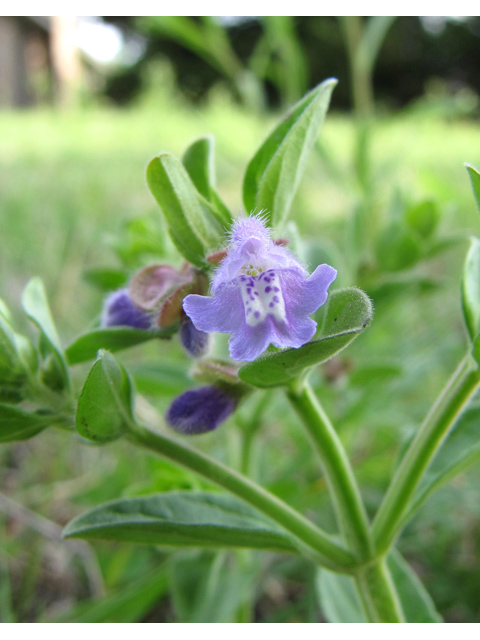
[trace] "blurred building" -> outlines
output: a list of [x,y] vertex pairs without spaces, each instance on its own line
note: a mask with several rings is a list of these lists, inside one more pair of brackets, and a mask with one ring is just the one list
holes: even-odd
[[22,17],[0,16],[0,108],[19,108],[45,103],[56,103],[67,106],[75,102],[81,82],[82,66],[75,42],[74,32],[76,24],[76,17],[60,16],[30,16]]

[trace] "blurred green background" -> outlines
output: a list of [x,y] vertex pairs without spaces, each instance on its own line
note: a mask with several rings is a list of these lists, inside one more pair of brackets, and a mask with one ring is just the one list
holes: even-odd
[[[336,286],[359,285],[371,295],[377,311],[373,323],[351,348],[313,374],[314,385],[351,454],[369,512],[374,513],[403,443],[414,431],[455,366],[465,344],[458,285],[470,234],[479,234],[480,222],[463,162],[480,166],[479,79],[474,67],[480,50],[480,19],[463,20],[402,18],[380,22],[328,18],[215,20],[161,18],[106,20],[119,42],[114,58],[107,63],[80,49],[81,76],[69,82],[47,63],[35,67],[22,109],[5,98],[0,117],[0,295],[11,308],[20,328],[27,330],[20,308],[20,291],[34,274],[43,278],[64,345],[98,321],[105,292],[92,285],[85,273],[100,266],[133,270],[157,260],[179,264],[144,178],[147,162],[164,149],[179,156],[194,138],[211,133],[215,138],[218,191],[233,212],[241,212],[241,185],[245,166],[272,127],[302,93],[330,75],[339,78],[328,116],[293,207],[292,220],[306,241],[297,251],[312,268],[325,259],[340,271]],[[247,618],[257,622],[313,622],[322,620],[312,569],[306,562],[269,554],[254,562],[242,553],[173,552],[140,546],[60,541],[61,528],[71,517],[104,500],[176,489],[195,489],[205,485],[191,474],[118,442],[102,448],[84,446],[67,432],[47,431],[35,439],[0,449],[0,621],[226,621]],[[431,497],[401,538],[399,546],[429,590],[439,611],[451,622],[480,622],[480,541],[479,472],[473,468]],[[254,447],[250,474],[331,531],[334,527],[325,486],[307,442],[280,392],[272,391]],[[153,343],[120,354],[145,399],[163,412],[174,395],[189,387],[188,365],[176,341]],[[232,465],[240,466],[240,428],[258,410],[259,395],[218,431],[192,443]],[[433,237],[398,250],[399,264],[391,264],[392,232],[412,209],[428,202],[439,220]],[[206,584],[215,591],[220,571],[222,597],[213,612],[201,598]],[[78,367],[74,374],[80,385],[88,368]]]

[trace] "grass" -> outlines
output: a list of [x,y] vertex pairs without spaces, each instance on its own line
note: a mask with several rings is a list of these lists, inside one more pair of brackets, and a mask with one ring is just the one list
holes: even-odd
[[[164,97],[152,104],[125,111],[104,108],[73,113],[42,111],[2,114],[0,121],[0,293],[22,323],[19,306],[21,290],[31,276],[38,275],[45,281],[60,332],[65,344],[93,322],[101,310],[102,294],[82,280],[84,269],[119,264],[111,244],[130,220],[145,216],[158,219],[158,210],[145,184],[145,168],[150,159],[164,149],[179,156],[193,138],[206,134],[214,134],[219,191],[233,211],[241,210],[241,182],[246,164],[276,119],[271,116],[251,116],[218,94],[207,107],[196,109]],[[458,288],[466,242],[428,263],[425,273],[442,277],[445,286],[427,296],[409,290],[392,303],[378,301],[376,318],[371,328],[342,356],[340,372],[318,371],[314,380],[330,414],[334,417],[353,456],[370,510],[374,509],[394,463],[401,435],[414,428],[446,379],[464,343]],[[10,498],[60,525],[85,508],[107,499],[170,489],[200,487],[198,479],[163,462],[131,450],[122,442],[101,449],[82,446],[68,434],[49,431],[35,440],[2,449],[4,491]],[[463,162],[480,165],[480,131],[476,122],[444,120],[413,113],[381,118],[375,130],[372,149],[376,211],[385,220],[399,193],[407,201],[431,198],[439,203],[442,214],[441,230],[444,235],[480,233],[480,225]],[[453,619],[479,621],[474,596],[480,588],[476,561],[468,571],[468,563],[479,537],[473,474],[439,495],[409,529],[403,542],[443,612]],[[0,544],[0,572],[9,574],[11,585],[0,590],[0,616],[26,621],[49,615],[96,591],[68,545],[53,545],[29,527],[21,517],[2,518],[6,541]],[[321,152],[314,154],[294,206],[293,219],[311,242],[335,241],[338,260],[348,260],[342,240],[360,191],[353,173],[354,128],[350,119],[334,113],[328,117],[321,138]],[[259,478],[280,495],[311,514],[323,505],[319,518],[327,529],[333,526],[324,483],[312,461],[310,451],[280,394],[274,394],[264,423],[254,466]],[[95,544],[99,565],[108,590],[119,588],[166,558],[154,549]],[[239,437],[232,424],[197,443],[217,457],[237,462]],[[176,366],[182,357],[176,341],[126,353],[121,359],[128,366],[138,365],[138,353],[154,364],[165,358]],[[401,374],[347,386],[349,368],[357,365],[397,365]],[[300,610],[312,608],[301,579],[304,565],[291,569]],[[456,600],[453,581],[465,575],[471,580]],[[444,523],[437,509],[448,513],[455,504],[457,516]],[[466,550],[448,560],[457,538]],[[278,589],[286,586],[280,562],[276,575]],[[259,588],[264,602],[269,584],[265,574]],[[157,400],[160,410],[168,405],[167,395]],[[52,569],[48,562],[52,556],[63,565]],[[432,530],[441,530],[432,548]]]

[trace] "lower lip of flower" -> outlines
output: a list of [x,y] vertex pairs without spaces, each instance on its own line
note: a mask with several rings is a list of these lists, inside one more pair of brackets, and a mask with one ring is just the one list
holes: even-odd
[[245,312],[245,320],[248,325],[253,327],[264,321],[269,314],[278,322],[286,322],[286,315],[285,302],[279,284],[278,274],[273,270],[268,270],[257,276],[240,275],[240,289]]

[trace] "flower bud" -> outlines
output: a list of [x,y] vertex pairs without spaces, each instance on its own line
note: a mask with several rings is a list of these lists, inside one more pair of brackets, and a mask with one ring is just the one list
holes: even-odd
[[152,324],[151,315],[137,308],[129,297],[128,290],[122,289],[111,294],[105,302],[102,317],[102,326],[108,327],[119,326],[125,326],[147,330],[151,328]]
[[209,334],[197,329],[192,322],[189,317],[184,315],[180,326],[179,337],[182,345],[187,354],[195,358],[199,358],[207,353],[209,346]]
[[169,425],[177,432],[188,435],[193,435],[205,433],[214,430],[235,411],[239,399],[238,395],[216,386],[208,386],[186,391],[175,399],[167,411],[166,418]]

